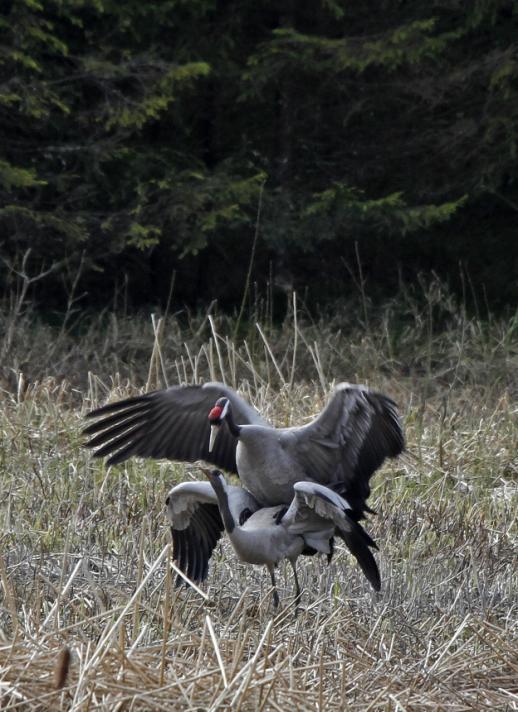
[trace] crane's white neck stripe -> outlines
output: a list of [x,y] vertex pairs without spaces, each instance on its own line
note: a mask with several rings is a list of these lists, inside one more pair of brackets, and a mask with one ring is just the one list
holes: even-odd
[[221,421],[222,420],[226,417],[229,409],[230,403],[230,402],[231,401],[227,400],[224,407],[223,408],[220,417]]

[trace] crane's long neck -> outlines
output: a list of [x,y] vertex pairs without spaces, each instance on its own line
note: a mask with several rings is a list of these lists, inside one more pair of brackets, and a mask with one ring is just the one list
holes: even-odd
[[231,433],[234,437],[239,438],[241,431],[241,426],[236,424],[234,420],[231,406],[229,401],[226,415],[225,416],[225,421]]
[[[216,495],[220,511],[224,526],[234,549],[239,559],[245,562],[258,565],[266,564],[267,565],[271,564],[272,558],[272,552],[269,544],[270,540],[268,536],[264,537],[264,530],[253,531],[239,525],[234,519],[230,510],[228,496],[225,483],[220,480],[210,479],[211,483]],[[273,552],[273,558],[275,558],[275,552]]]
[[232,515],[229,507],[228,496],[225,487],[219,479],[210,481],[217,497],[220,511],[225,529],[230,536],[236,527],[236,523]]

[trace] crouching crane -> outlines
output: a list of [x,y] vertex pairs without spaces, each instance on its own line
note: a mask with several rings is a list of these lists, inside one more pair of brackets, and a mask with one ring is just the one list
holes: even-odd
[[289,506],[262,507],[246,492],[240,488],[228,485],[219,470],[203,470],[210,482],[183,483],[172,489],[166,500],[168,515],[171,522],[174,557],[180,569],[196,582],[206,579],[209,558],[224,528],[239,558],[246,563],[266,566],[270,574],[273,590],[273,602],[276,607],[279,602],[275,579],[275,566],[286,558],[292,566],[295,580],[295,599],[298,604],[301,593],[295,562],[301,554],[325,553],[330,561],[333,554],[334,535],[340,536],[358,562],[363,572],[375,590],[380,590],[380,574],[374,558],[368,547],[377,548],[370,536],[351,516],[352,510],[348,502],[328,488],[313,482],[297,482],[294,486],[294,495]]

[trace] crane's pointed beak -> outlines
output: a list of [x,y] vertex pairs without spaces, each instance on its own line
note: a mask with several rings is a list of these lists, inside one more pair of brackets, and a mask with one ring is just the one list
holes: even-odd
[[213,450],[217,435],[221,426],[219,425],[213,424],[212,423],[211,428],[209,443],[209,447],[208,448],[210,454]]

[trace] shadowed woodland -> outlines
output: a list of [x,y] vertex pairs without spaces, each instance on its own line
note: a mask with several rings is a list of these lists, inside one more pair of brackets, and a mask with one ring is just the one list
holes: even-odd
[[518,104],[518,9],[510,0],[477,0],[473,2],[286,2],[215,2],[75,0],[66,1],[6,0],[0,11],[0,218],[3,288],[11,290],[26,254],[26,273],[33,277],[51,268],[45,280],[31,282],[28,293],[44,309],[64,310],[71,291],[82,307],[100,308],[117,298],[134,307],[166,304],[175,273],[174,298],[193,307],[216,298],[225,309],[232,309],[244,297],[246,266],[253,257],[250,279],[260,293],[296,290],[314,303],[331,303],[356,289],[349,273],[360,257],[370,293],[378,300],[393,296],[402,282],[414,282],[416,273],[434,271],[475,309],[474,300],[498,309],[516,301],[518,198],[517,168]]

